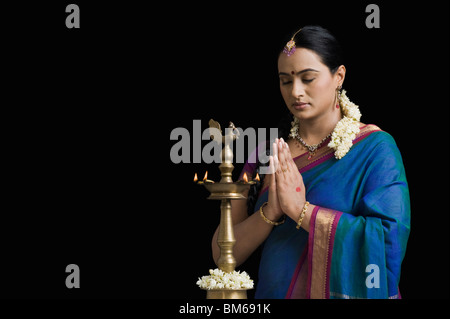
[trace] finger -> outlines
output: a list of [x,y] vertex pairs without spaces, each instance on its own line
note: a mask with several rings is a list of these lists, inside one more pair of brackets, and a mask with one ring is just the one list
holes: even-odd
[[278,157],[276,154],[274,157],[273,155],[274,166],[275,172],[278,172],[280,170],[280,166]]
[[283,139],[280,139],[278,146],[278,156],[280,164],[282,170],[286,170],[287,169],[286,156],[285,148]]
[[275,141],[272,145],[273,156],[278,156],[278,139],[275,139]]
[[276,171],[275,167],[274,158],[273,156],[269,156],[269,166],[267,174],[274,174]]
[[284,149],[286,154],[290,156],[289,157],[292,157],[289,155],[291,155],[290,149],[288,143],[286,142],[284,142]]
[[[272,191],[276,190],[276,181],[275,174],[271,175],[273,176],[270,176],[271,180],[270,178],[269,189],[271,189]],[[274,159],[272,156],[268,159],[271,160],[272,169],[274,174],[275,172],[275,168]]]
[[303,179],[301,174],[293,158],[288,145],[286,142],[286,148],[284,149],[286,158],[287,159],[286,162],[290,170],[292,170],[292,172],[298,172],[298,174],[294,174],[294,175],[299,177],[302,184],[303,184]]
[[290,151],[289,145],[285,142],[283,150],[284,151],[285,161],[286,165],[288,170],[292,170],[296,168],[297,167],[293,160],[292,155]]

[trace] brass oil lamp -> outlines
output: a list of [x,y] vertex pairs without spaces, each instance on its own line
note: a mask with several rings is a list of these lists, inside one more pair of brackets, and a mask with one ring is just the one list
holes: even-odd
[[[204,185],[206,189],[210,192],[208,199],[215,200],[221,200],[221,215],[217,242],[220,249],[220,256],[217,263],[219,269],[225,272],[230,273],[235,271],[236,261],[233,255],[233,247],[236,241],[234,235],[231,211],[231,200],[243,200],[247,198],[242,192],[248,190],[255,181],[249,181],[245,174],[244,179],[233,183],[232,176],[232,172],[234,168],[232,163],[233,153],[230,144],[239,137],[239,133],[232,122],[223,137],[219,123],[211,119],[208,127],[217,129],[221,133],[210,136],[218,142],[222,142],[224,146],[221,153],[221,163],[219,167],[221,174],[221,179],[218,183],[207,179],[207,171],[203,180],[197,183]],[[221,289],[215,289],[207,290],[207,299],[247,299],[247,289],[231,289],[223,288]],[[197,177],[195,174],[194,182]]]

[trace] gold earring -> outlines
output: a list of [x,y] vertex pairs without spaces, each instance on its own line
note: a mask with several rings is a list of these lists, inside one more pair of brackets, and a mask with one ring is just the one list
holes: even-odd
[[339,85],[336,89],[336,101],[337,99],[336,108],[339,109],[340,107],[340,103],[341,93],[342,85]]

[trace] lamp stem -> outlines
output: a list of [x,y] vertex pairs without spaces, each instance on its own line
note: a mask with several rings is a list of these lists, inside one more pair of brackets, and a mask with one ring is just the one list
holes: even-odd
[[236,261],[233,255],[233,247],[235,243],[235,239],[234,235],[232,219],[231,214],[231,199],[222,199],[221,204],[221,214],[219,230],[217,242],[220,248],[220,256],[218,260],[218,266],[222,271],[227,272],[233,272],[235,269]]

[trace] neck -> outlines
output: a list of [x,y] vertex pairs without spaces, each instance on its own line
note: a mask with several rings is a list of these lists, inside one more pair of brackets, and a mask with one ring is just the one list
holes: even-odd
[[310,119],[301,119],[300,124],[299,131],[300,135],[305,142],[309,144],[315,144],[321,141],[325,137],[333,131],[338,121],[342,118],[341,114],[340,109],[335,109],[331,111],[314,118]]

